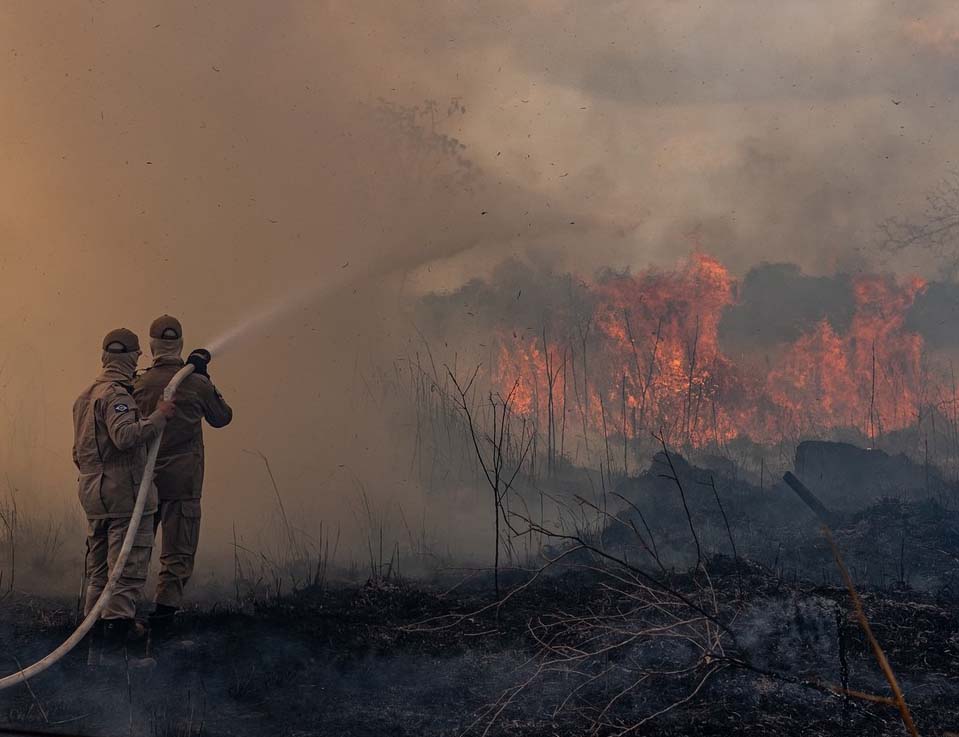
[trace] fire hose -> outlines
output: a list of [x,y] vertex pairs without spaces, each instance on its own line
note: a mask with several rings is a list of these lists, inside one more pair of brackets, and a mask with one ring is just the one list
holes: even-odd
[[[118,555],[106,584],[95,604],[75,631],[58,647],[45,657],[29,666],[0,679],[0,690],[25,682],[52,666],[73,650],[96,623],[102,611],[109,601],[121,575],[133,546],[134,540],[141,521],[149,490],[153,482],[154,470],[163,433],[161,431],[149,446],[147,460],[128,528]],[[176,373],[164,390],[163,399],[171,402],[178,387],[194,370],[194,366],[188,363]]]

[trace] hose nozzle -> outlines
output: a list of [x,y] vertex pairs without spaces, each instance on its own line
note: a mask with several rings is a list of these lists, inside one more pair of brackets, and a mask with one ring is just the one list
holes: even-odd
[[163,399],[166,401],[172,401],[176,390],[182,380],[192,373],[208,377],[207,367],[213,356],[209,350],[203,348],[199,348],[192,351],[189,355],[182,370],[177,374],[177,378],[166,387],[163,393]]
[[185,364],[193,366],[194,372],[197,374],[208,377],[207,366],[212,359],[212,355],[209,350],[203,348],[199,348],[192,351]]

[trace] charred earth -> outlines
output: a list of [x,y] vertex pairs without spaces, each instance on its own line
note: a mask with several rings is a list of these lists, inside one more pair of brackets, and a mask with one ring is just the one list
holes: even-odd
[[[141,670],[122,664],[90,670],[83,651],[29,685],[2,694],[2,727],[88,735],[463,735],[754,735],[905,734],[904,728],[814,514],[783,484],[755,485],[728,468],[706,469],[662,453],[638,476],[621,479],[611,496],[622,500],[603,526],[555,535],[547,555],[552,562],[504,567],[498,603],[488,574],[455,583],[447,574],[414,581],[391,576],[307,587],[286,596],[263,597],[185,612],[176,633],[149,645],[157,665]],[[847,447],[804,446],[794,468],[838,515],[833,535],[860,592],[866,617],[894,670],[920,734],[943,734],[959,727],[959,527],[954,488],[940,476],[927,488],[925,470],[890,457]],[[11,595],[1,603],[0,640],[9,671],[43,654],[72,630],[73,603]],[[840,509],[823,478],[837,478],[815,454],[842,469],[865,463],[836,494],[843,495],[873,472],[899,483],[863,491],[861,507]]]

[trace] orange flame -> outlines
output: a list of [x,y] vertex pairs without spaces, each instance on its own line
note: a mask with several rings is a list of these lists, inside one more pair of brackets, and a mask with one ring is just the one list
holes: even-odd
[[697,253],[674,270],[610,276],[588,286],[594,298],[594,311],[563,327],[563,336],[540,335],[501,339],[491,378],[504,397],[515,384],[513,410],[539,423],[578,423],[585,432],[630,437],[662,430],[674,441],[700,447],[744,436],[767,442],[840,427],[856,428],[869,438],[913,424],[921,402],[922,339],[904,328],[906,312],[925,285],[919,278],[900,283],[890,276],[860,276],[853,280],[855,311],[848,330],[841,335],[825,320],[766,360],[735,363],[720,349],[719,326],[724,309],[735,303],[738,285],[718,259]]

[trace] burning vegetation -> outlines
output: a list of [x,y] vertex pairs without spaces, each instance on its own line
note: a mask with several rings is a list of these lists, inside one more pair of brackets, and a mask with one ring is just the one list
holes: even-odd
[[[575,299],[553,306],[539,328],[520,324],[499,326],[490,363],[491,384],[502,397],[512,393],[513,410],[537,426],[551,458],[599,459],[610,468],[628,469],[629,456],[648,447],[651,433],[661,434],[668,443],[687,448],[722,448],[739,439],[768,446],[794,446],[801,438],[850,435],[872,447],[909,429],[933,433],[935,414],[944,433],[947,423],[955,424],[955,392],[949,367],[924,350],[923,336],[907,324],[909,312],[927,285],[919,278],[899,279],[889,275],[861,274],[846,279],[850,303],[847,317],[827,313],[796,316],[791,339],[758,346],[750,341],[748,324],[741,335],[732,335],[737,308],[741,308],[744,286],[716,258],[699,253],[672,270],[648,270],[637,274],[608,272],[589,282],[577,280]],[[787,314],[797,311],[786,290],[777,309]]]
[[[955,76],[959,29],[954,3],[726,3],[256,3],[44,3],[16,0],[3,9],[4,169],[0,391],[5,431],[0,464],[0,734],[155,737],[510,737],[959,736],[959,387],[959,173],[944,173],[959,141]],[[75,500],[65,413],[89,367],[79,352],[105,319],[131,325],[170,307],[186,315],[215,355],[230,347],[222,383],[241,409],[227,439],[210,438],[209,503],[182,504],[177,529],[201,550],[182,610],[161,610],[147,639],[109,638],[108,649],[59,647],[81,623],[86,520]],[[65,657],[24,682],[23,667],[59,650]]]
[[[408,355],[366,376],[369,399],[403,423],[413,455],[398,462],[427,493],[421,523],[399,504],[382,506],[355,477],[361,547],[341,546],[340,532],[286,510],[283,487],[262,455],[278,510],[259,545],[234,532],[231,568],[201,594],[213,607],[197,604],[180,615],[178,632],[145,645],[157,662],[151,670],[88,673],[80,651],[24,690],[3,694],[7,724],[46,728],[69,724],[85,735],[253,735],[283,727],[296,734],[549,735],[712,734],[944,734],[959,722],[959,692],[950,673],[957,662],[959,523],[953,391],[946,350],[928,348],[915,307],[929,290],[922,282],[875,275],[810,278],[787,266],[765,266],[736,280],[718,260],[699,254],[672,270],[601,274],[591,281],[523,270],[515,264],[454,294],[425,296],[418,303],[420,330]],[[22,662],[45,653],[75,625],[76,614],[66,599],[24,596],[14,589],[35,552],[21,550],[34,521],[0,504],[1,605],[0,642]],[[477,319],[460,341],[481,347],[485,359],[472,364],[450,335],[465,322],[454,306]],[[96,692],[75,688],[92,677]]]

